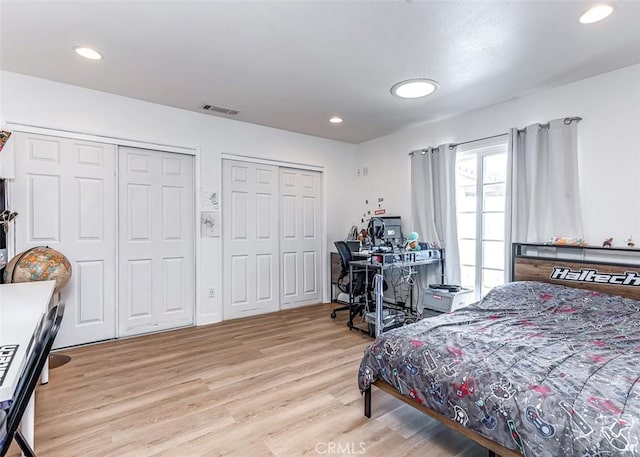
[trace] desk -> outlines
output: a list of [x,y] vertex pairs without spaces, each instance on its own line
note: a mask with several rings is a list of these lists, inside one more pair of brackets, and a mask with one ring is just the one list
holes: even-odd
[[[0,368],[0,402],[11,400],[28,357],[33,336],[42,317],[47,311],[53,296],[56,281],[42,281],[34,282],[0,285],[0,351],[7,355],[13,355],[8,367]],[[34,395],[32,397],[22,419],[22,431],[25,438],[30,445],[34,448],[34,422],[35,414]]]
[[[392,269],[416,267],[423,265],[429,265],[440,264],[440,270],[441,282],[444,282],[444,272],[445,266],[444,253],[444,249],[433,249],[433,255],[428,258],[422,258],[416,259],[415,252],[421,251],[404,251],[388,253],[374,253],[369,260],[355,260],[350,262],[350,277],[353,277],[354,271],[365,271],[365,281],[368,285],[371,270],[384,275],[385,271]],[[414,300],[413,285],[409,286],[409,304],[408,309],[411,314],[417,314],[414,308]],[[380,319],[382,315],[382,310],[376,310],[376,337],[381,333]],[[353,322],[349,322],[349,328],[355,328]],[[350,293],[350,301],[353,306],[353,297]],[[401,306],[405,310],[407,309],[406,302]],[[374,261],[377,258],[382,261]],[[366,299],[368,305],[368,296]]]

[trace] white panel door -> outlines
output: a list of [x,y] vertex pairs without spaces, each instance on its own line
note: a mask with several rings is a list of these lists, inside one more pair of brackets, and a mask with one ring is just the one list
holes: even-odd
[[322,266],[321,249],[321,174],[317,172],[287,168],[280,168],[280,188],[281,212],[280,216],[281,278],[281,309],[319,303],[322,301],[321,270]]
[[193,156],[125,147],[120,147],[118,156],[119,164],[119,248],[119,309],[119,336],[127,336],[193,324],[195,295],[194,216]]
[[55,343],[58,348],[116,337],[115,311],[116,307],[116,272],[115,146],[106,144],[25,133],[14,132],[16,175],[12,209],[20,214],[15,220],[17,252],[36,246],[48,246],[61,252],[70,260],[73,269],[71,280],[62,291],[62,299],[66,304],[65,316]]
[[228,160],[223,160],[223,203],[222,212],[224,285],[223,292],[223,305],[224,319],[229,319],[277,311],[279,307],[278,226],[278,167]]

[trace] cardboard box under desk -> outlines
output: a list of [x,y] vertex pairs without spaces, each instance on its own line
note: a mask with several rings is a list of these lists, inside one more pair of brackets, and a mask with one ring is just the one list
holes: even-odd
[[472,289],[463,289],[458,292],[449,292],[427,288],[424,292],[422,305],[424,309],[440,312],[440,313],[451,312],[471,304],[474,302],[475,297]]

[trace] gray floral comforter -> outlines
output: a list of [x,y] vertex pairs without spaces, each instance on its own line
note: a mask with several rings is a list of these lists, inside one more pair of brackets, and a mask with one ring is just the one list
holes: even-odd
[[515,282],[494,289],[478,303],[453,313],[431,318],[384,333],[366,349],[359,371],[359,387],[362,392],[378,377],[396,387],[402,394],[447,416],[506,447],[519,450],[528,457],[577,457],[640,456],[640,301],[562,286],[535,282]]

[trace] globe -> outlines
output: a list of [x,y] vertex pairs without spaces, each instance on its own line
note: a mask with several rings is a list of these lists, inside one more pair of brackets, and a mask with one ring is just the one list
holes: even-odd
[[72,269],[69,260],[61,253],[49,247],[41,246],[32,248],[20,253],[11,259],[6,266],[4,274],[4,279],[5,283],[15,283],[37,281],[56,280],[55,291],[57,292],[65,286],[71,277]]

